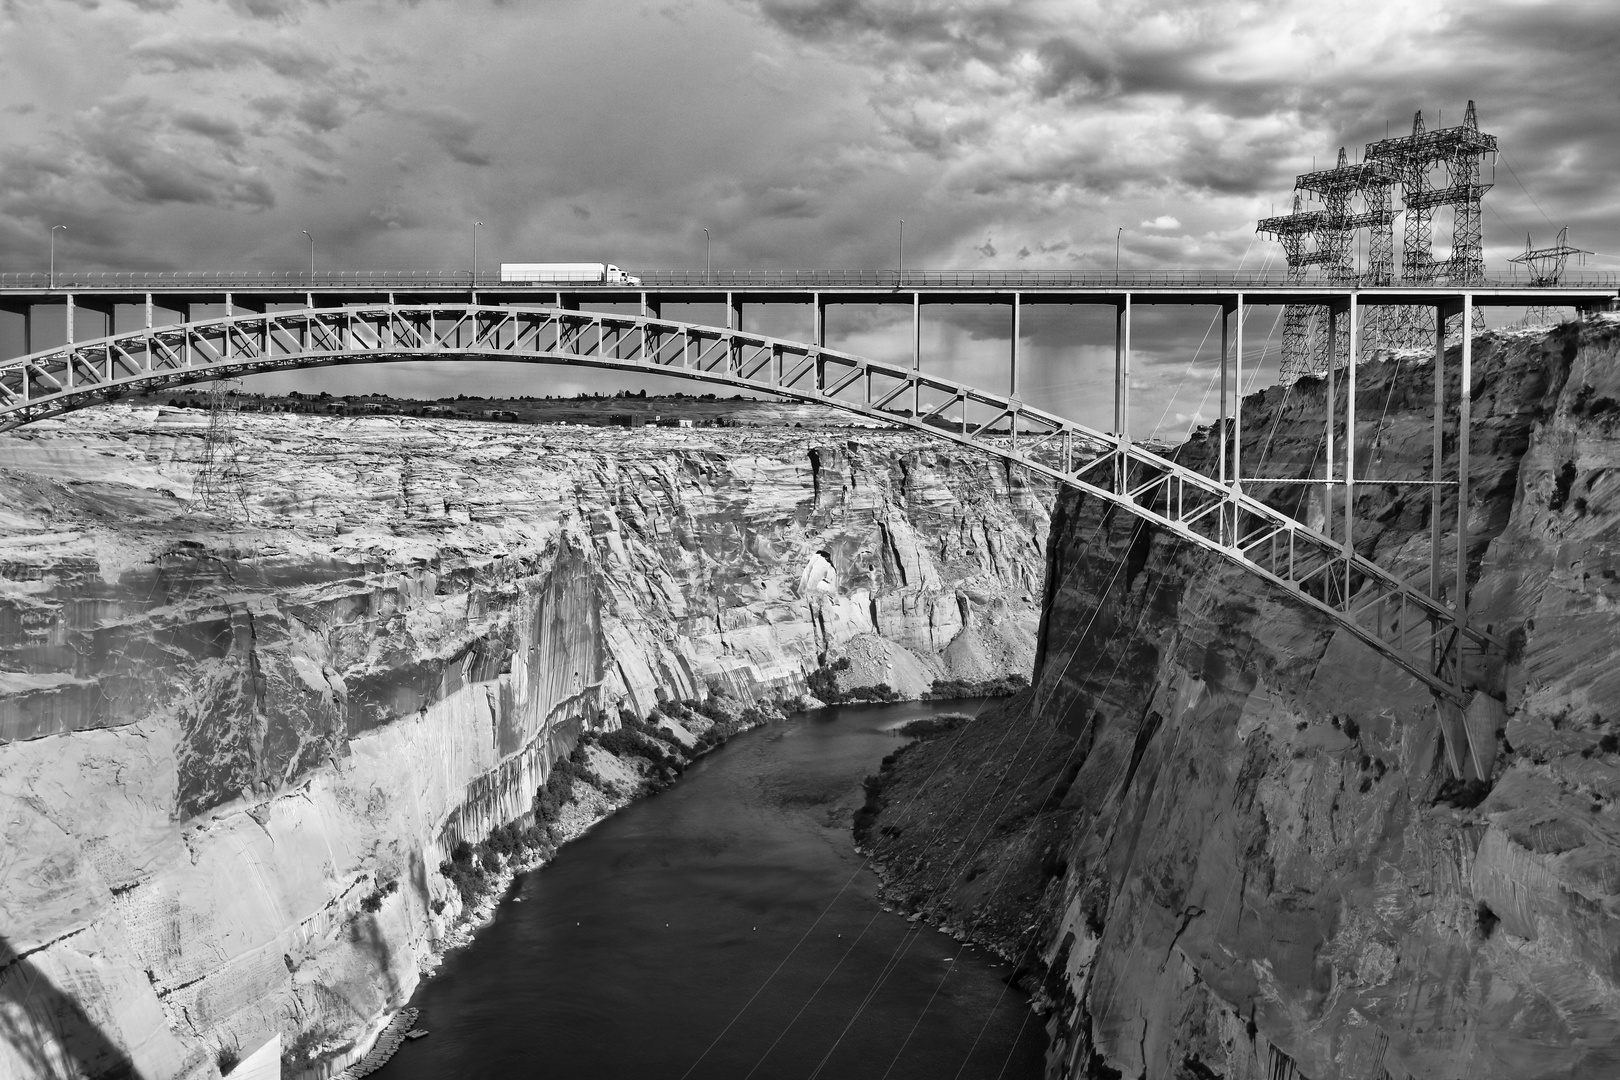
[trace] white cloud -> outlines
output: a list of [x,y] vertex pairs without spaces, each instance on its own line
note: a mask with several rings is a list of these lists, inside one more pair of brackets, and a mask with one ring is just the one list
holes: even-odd
[[1181,227],[1181,222],[1173,216],[1167,215],[1161,215],[1155,218],[1141,222],[1140,227],[1146,229],[1162,230],[1177,229]]

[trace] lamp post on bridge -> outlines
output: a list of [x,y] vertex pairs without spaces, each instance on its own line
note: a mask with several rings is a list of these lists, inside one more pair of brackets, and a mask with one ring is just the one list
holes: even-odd
[[1115,271],[1116,281],[1118,280],[1120,267],[1120,242],[1122,235],[1123,227],[1119,227],[1116,233],[1116,264]]
[[483,224],[481,221],[475,221],[473,229],[471,282],[474,287],[476,286],[477,249],[478,230]]
[[705,283],[709,282],[712,278],[712,252],[710,230],[704,227],[706,257],[706,266]]
[[68,226],[60,224],[51,226],[49,231],[50,241],[50,250],[48,284],[50,288],[54,289],[55,285],[54,270],[54,234],[57,229],[67,230]]
[[311,281],[313,283],[315,272],[315,239],[311,233],[307,230],[301,230],[302,234],[306,236],[309,240],[310,250],[310,268],[309,272]]

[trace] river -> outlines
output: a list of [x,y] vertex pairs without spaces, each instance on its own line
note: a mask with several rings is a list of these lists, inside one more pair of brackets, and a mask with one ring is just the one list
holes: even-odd
[[491,923],[420,987],[412,1002],[431,1037],[407,1043],[377,1075],[385,1080],[464,1078],[782,1078],[962,1080],[1038,1077],[1042,1068],[1043,1021],[1030,1013],[1025,995],[1006,985],[1007,964],[881,907],[876,878],[853,848],[849,819],[863,799],[860,781],[903,741],[890,730],[904,720],[945,711],[972,711],[976,702],[828,708],[741,734],[693,766],[675,787],[623,810],[562,850],[549,866],[521,877]]

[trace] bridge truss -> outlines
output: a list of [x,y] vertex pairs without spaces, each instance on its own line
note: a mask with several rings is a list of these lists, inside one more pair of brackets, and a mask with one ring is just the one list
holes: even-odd
[[[369,305],[242,314],[114,334],[0,361],[0,431],[130,393],[270,371],[366,362],[489,360],[577,365],[680,377],[831,407],[980,450],[1091,495],[1229,561],[1276,586],[1375,649],[1457,708],[1471,696],[1462,685],[1462,653],[1500,647],[1499,640],[1468,625],[1465,603],[1442,603],[1436,569],[1425,592],[1355,553],[1348,514],[1340,538],[1320,532],[1249,494],[1239,476],[1240,401],[1233,402],[1233,424],[1224,423],[1219,477],[1206,476],[1117,434],[1097,431],[1007,397],[903,367],[795,341],[650,317],[533,306],[430,303]],[[1233,311],[1241,386],[1242,298]],[[1343,465],[1346,506],[1353,500],[1354,459]],[[1349,366],[1347,414],[1354,415],[1354,365]],[[1354,299],[1350,300],[1349,325],[1355,327]]]

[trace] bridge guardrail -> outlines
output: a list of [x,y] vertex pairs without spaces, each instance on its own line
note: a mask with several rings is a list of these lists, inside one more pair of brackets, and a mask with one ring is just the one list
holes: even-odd
[[[632,272],[644,287],[737,288],[927,288],[1202,287],[1343,287],[1345,283],[1321,281],[1293,282],[1278,274],[1227,273],[1208,269],[1171,269],[1147,271],[1093,272],[1031,270],[649,270]],[[57,271],[54,280],[45,272],[0,273],[0,290],[116,290],[192,288],[210,290],[283,288],[292,291],[352,288],[498,289],[505,291],[634,291],[636,286],[582,282],[503,282],[497,274],[447,270],[372,270],[323,272],[258,270],[204,270],[200,271]],[[1568,274],[1557,286],[1538,286],[1521,277],[1488,278],[1469,285],[1477,289],[1620,288],[1620,272],[1597,271]],[[1420,287],[1397,282],[1393,287]]]

